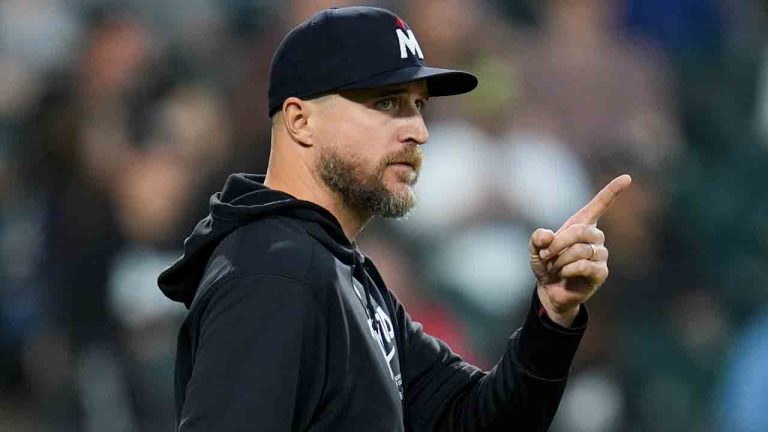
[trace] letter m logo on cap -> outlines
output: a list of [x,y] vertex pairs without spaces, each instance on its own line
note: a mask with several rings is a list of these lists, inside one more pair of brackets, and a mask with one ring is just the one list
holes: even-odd
[[408,54],[406,48],[413,55],[417,55],[421,59],[425,59],[414,34],[411,29],[406,29],[406,25],[402,19],[398,17],[396,20],[396,24],[399,28],[395,29],[398,39],[401,59],[407,58]]

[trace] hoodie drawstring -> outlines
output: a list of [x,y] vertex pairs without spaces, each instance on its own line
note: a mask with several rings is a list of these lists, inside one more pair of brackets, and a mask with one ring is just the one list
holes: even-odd
[[374,308],[372,299],[370,293],[370,281],[363,265],[363,256],[355,244],[354,255],[354,261],[352,265],[352,285],[354,288],[354,276],[358,269],[360,270],[361,279],[360,281],[363,286],[366,304],[364,305],[369,319],[372,320],[372,324],[378,333],[380,338],[384,338],[383,330],[379,321],[376,317],[376,313]]

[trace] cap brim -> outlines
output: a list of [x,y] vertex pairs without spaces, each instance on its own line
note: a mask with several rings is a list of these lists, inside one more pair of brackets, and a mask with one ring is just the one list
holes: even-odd
[[377,74],[371,77],[339,88],[339,90],[366,89],[409,82],[424,79],[427,84],[427,90],[430,96],[445,96],[463,94],[471,91],[477,87],[478,81],[476,76],[467,72],[422,66],[412,66],[404,68]]

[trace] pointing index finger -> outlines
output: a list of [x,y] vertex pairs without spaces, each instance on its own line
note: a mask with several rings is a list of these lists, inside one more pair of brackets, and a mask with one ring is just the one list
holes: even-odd
[[561,229],[577,223],[592,225],[596,224],[600,218],[607,210],[621,193],[630,186],[632,180],[629,175],[625,174],[615,178],[609,183],[599,192],[595,196],[592,200],[570,218],[566,222]]

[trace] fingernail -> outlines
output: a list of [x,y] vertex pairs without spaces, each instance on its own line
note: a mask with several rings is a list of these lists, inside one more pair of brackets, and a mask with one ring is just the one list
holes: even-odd
[[546,259],[549,257],[549,250],[547,249],[542,249],[540,252],[540,254],[541,258]]

